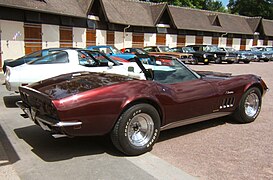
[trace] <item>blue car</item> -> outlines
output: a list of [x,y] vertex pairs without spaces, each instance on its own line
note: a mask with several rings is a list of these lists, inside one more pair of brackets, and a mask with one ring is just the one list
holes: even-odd
[[117,57],[122,58],[126,60],[131,61],[136,57],[136,55],[128,53],[123,53],[119,50],[116,48],[112,46],[107,45],[103,45],[101,46],[89,46],[85,49],[92,50],[96,50],[104,53],[108,56]]
[[49,49],[45,49],[38,51],[32,53],[19,58],[14,60],[13,59],[5,60],[3,65],[3,69],[4,73],[6,72],[6,68],[7,66],[12,67],[18,66],[24,64],[33,60],[35,60],[41,57],[49,55],[62,50],[66,49],[68,48],[47,48]]
[[251,50],[252,54],[253,53],[258,57],[258,61],[263,60],[264,62],[268,62],[272,57],[272,53],[268,51],[266,51],[258,47],[252,47]]

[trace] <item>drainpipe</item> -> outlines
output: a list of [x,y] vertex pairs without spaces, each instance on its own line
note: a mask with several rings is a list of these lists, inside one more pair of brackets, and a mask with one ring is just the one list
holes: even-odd
[[221,47],[223,44],[223,36],[227,35],[229,33],[225,32],[227,33],[221,35]]
[[129,24],[128,26],[124,28],[123,35],[123,48],[125,48],[125,34],[127,29],[131,27],[130,26]]

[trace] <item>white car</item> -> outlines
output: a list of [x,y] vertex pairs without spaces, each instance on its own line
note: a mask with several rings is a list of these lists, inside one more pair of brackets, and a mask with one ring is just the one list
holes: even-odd
[[38,59],[22,65],[15,67],[7,67],[7,70],[5,74],[5,82],[7,90],[12,91],[18,92],[18,87],[27,85],[36,82],[49,78],[63,74],[67,73],[83,71],[96,72],[103,72],[119,74],[123,75],[132,76],[142,79],[141,73],[135,73],[130,70],[129,66],[135,66],[134,63],[125,63],[121,64],[109,58],[105,55],[97,51],[93,51],[81,49],[67,49]]

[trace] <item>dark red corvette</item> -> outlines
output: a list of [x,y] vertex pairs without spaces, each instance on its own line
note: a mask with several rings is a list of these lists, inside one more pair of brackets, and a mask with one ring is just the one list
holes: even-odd
[[144,67],[137,61],[147,80],[141,80],[121,75],[98,73],[84,72],[72,73],[63,75],[39,82],[26,87],[20,87],[21,101],[17,103],[24,111],[26,116],[30,118],[38,125],[54,134],[72,136],[89,136],[110,134],[113,143],[119,150],[128,155],[136,155],[144,153],[150,150],[158,138],[160,131],[179,126],[202,121],[231,114],[237,122],[246,123],[254,121],[260,112],[262,101],[262,97],[268,88],[262,79],[254,75],[246,75],[232,76],[228,74],[208,72],[194,72],[175,59],[171,63],[165,64],[158,63],[154,66],[148,65]]

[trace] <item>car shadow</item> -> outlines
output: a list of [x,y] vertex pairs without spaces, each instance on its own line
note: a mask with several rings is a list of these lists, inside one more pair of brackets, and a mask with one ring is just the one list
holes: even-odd
[[13,147],[13,146],[3,129],[0,124],[0,167],[3,166],[15,163],[16,162],[20,159],[18,155]]
[[17,108],[18,106],[17,107],[16,102],[21,100],[21,99],[20,95],[13,95],[9,96],[4,96],[3,99],[4,103],[7,108]]
[[72,138],[66,137],[56,139],[52,137],[50,133],[42,130],[39,126],[34,125],[16,129],[14,131],[18,137],[18,138],[22,139],[32,147],[32,152],[42,159],[47,162],[52,162],[65,160],[74,158],[75,157],[90,155],[94,155],[106,153],[115,156],[123,156],[112,144],[109,136],[84,137],[76,137]]
[[222,125],[226,123],[238,124],[232,120],[234,119],[230,116],[225,117],[217,118],[205,121],[187,125],[171,129],[160,132],[160,134],[159,138],[157,142],[160,142],[168,140],[174,138],[192,133],[206,129],[207,129]]

